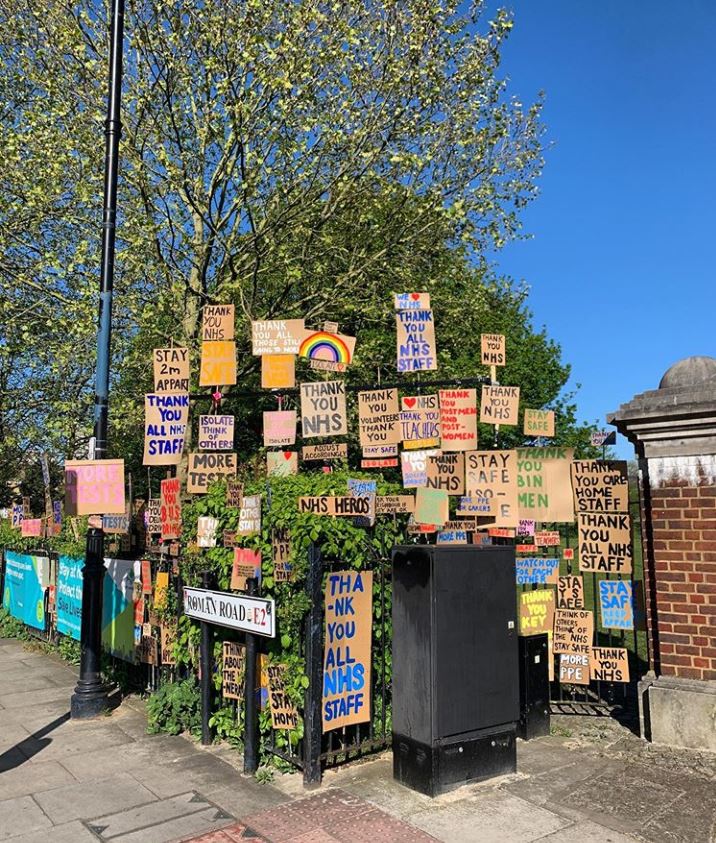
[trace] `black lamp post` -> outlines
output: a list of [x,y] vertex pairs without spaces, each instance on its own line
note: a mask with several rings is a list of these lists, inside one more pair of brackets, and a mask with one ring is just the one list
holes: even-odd
[[[109,90],[106,127],[103,228],[95,388],[95,413],[94,430],[96,459],[104,459],[107,455],[108,403],[116,217],[119,156],[119,141],[121,133],[120,111],[122,71],[124,16],[125,0],[112,0],[109,73]],[[102,528],[90,528],[87,535],[86,556],[83,572],[83,586],[81,632],[81,658],[79,679],[71,700],[71,716],[80,719],[97,716],[108,707],[107,690],[101,680],[101,630],[104,570],[104,534]]]

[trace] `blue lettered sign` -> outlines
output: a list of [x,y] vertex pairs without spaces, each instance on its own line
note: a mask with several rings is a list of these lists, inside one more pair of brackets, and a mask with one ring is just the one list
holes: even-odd
[[599,596],[602,627],[606,628],[625,629],[630,630],[634,628],[634,618],[632,582],[623,580],[600,580],[599,585]]
[[517,584],[556,584],[559,574],[559,558],[518,557],[516,560],[516,580]]
[[56,599],[57,620],[56,625],[58,631],[79,641],[81,629],[82,599],[83,583],[82,571],[84,564],[84,559],[60,555],[58,565]]

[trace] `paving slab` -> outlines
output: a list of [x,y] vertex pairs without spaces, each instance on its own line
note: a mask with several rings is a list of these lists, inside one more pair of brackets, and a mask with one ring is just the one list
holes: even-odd
[[0,794],[3,799],[47,791],[64,785],[75,784],[77,780],[60,764],[53,761],[32,764],[22,763],[2,773],[0,780]]
[[582,821],[571,824],[560,830],[539,839],[540,843],[635,843],[637,838],[604,827],[589,821]]
[[0,840],[8,840],[27,832],[43,829],[46,830],[51,828],[51,822],[31,796],[23,796],[0,801]]
[[0,693],[0,703],[6,710],[27,708],[42,703],[50,703],[62,700],[67,707],[69,704],[68,689],[54,685],[53,686],[33,691],[22,690],[18,692],[8,693]]
[[74,821],[70,823],[52,826],[51,831],[45,830],[34,831],[11,838],[11,843],[97,843],[97,838],[79,821]]
[[[209,754],[202,753],[197,750],[190,755],[180,757],[172,762],[142,767],[134,770],[132,775],[160,798],[164,798],[184,793],[189,787],[209,796],[215,790],[228,786],[242,787],[246,780],[231,766]],[[256,783],[251,781],[248,785],[252,786]]]
[[[211,807],[195,813],[171,819],[159,824],[144,829],[140,829],[111,839],[111,843],[165,843],[193,837],[197,834],[220,829],[233,823],[234,819],[215,807]],[[108,838],[99,838],[103,840]]]

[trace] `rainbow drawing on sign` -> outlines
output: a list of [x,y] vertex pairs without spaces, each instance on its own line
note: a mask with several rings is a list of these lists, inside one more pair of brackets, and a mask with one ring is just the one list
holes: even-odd
[[323,360],[346,364],[351,363],[351,350],[340,336],[322,331],[317,331],[306,336],[299,348],[299,356],[310,359]]

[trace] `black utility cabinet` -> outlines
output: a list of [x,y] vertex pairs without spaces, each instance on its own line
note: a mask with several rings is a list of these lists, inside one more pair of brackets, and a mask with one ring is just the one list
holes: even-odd
[[411,545],[393,549],[393,602],[392,701],[394,777],[408,787],[433,796],[463,784],[511,772],[516,770],[515,737],[519,715],[519,684],[514,547],[445,546]]
[[532,636],[520,636],[519,641],[520,694],[520,719],[518,727],[518,736],[525,740],[550,734],[550,700],[548,634],[541,634]]

